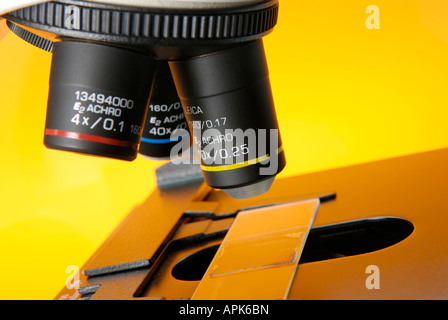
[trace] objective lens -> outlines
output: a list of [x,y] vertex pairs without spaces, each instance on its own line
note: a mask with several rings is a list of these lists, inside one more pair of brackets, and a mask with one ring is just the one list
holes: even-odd
[[139,152],[141,155],[157,160],[165,160],[170,158],[170,153],[173,146],[182,138],[188,138],[189,135],[181,136],[180,129],[185,130],[181,134],[188,134],[188,128],[180,100],[178,96],[167,61],[159,61],[155,72],[154,81],[142,136]]
[[[271,32],[277,23],[279,0],[193,0],[150,0],[124,1],[114,0],[72,1],[55,0],[10,12],[5,16],[12,30],[21,38],[47,51],[46,41],[55,42],[51,74],[47,119],[44,144],[52,148],[133,161],[137,153],[153,159],[191,160],[186,152],[194,142],[206,183],[213,188],[221,189],[235,198],[246,198],[258,195],[268,190],[276,175],[285,167],[285,158],[274,108],[262,38]],[[154,72],[156,72],[154,88],[149,99]],[[185,129],[185,118],[192,138]],[[155,59],[160,62],[157,72]],[[167,63],[172,73],[172,78],[167,69]],[[182,105],[183,114],[180,109],[179,98]]]
[[50,85],[46,121],[44,144],[49,148],[76,152],[131,161],[136,158],[147,107],[155,66],[155,61],[147,55],[127,49],[85,42],[73,41],[54,42],[50,79]]
[[274,178],[284,167],[286,163],[276,118],[263,45],[261,39],[249,43],[211,54],[184,60],[169,62],[178,91],[200,160],[205,180],[212,187],[220,189],[237,199],[256,196],[268,190]]

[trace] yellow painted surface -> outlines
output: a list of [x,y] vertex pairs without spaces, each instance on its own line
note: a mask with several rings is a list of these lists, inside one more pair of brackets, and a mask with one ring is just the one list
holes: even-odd
[[[446,76],[448,72],[448,4],[445,0],[309,1],[280,0],[279,23],[274,32],[264,39],[287,165],[280,177],[317,171],[448,146]],[[129,210],[136,204],[144,200],[154,187],[154,169],[161,164],[140,158],[131,163],[85,156],[45,149],[42,142],[51,55],[33,47],[10,33],[5,35],[0,31],[0,137],[2,145],[0,153],[0,299],[52,299],[64,285],[67,276],[66,268],[71,265],[81,266]],[[365,24],[369,16],[365,8],[375,4],[380,11],[380,29],[368,29]]]

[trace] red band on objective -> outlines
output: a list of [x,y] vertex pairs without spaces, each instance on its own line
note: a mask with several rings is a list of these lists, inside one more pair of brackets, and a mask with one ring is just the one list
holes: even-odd
[[88,141],[117,146],[124,147],[130,147],[134,149],[137,149],[137,144],[131,142],[120,140],[98,136],[80,133],[66,131],[54,129],[45,129],[45,135],[55,136],[68,138],[80,140]]

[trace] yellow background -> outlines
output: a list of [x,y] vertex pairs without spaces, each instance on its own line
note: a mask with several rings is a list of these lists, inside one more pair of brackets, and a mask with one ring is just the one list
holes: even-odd
[[[397,0],[345,1],[315,0],[309,1],[281,0],[279,22],[274,32],[264,39],[278,116],[288,163],[280,177],[295,175],[434,149],[448,147],[448,97],[448,3],[444,0]],[[85,156],[45,149],[42,144],[51,55],[33,47],[9,32],[0,43],[0,299],[52,299],[65,284],[67,265],[81,266],[133,206],[144,199],[154,187],[154,169],[161,164],[140,158],[131,163]],[[368,5],[376,5],[380,10],[380,30],[367,30],[365,22],[369,15],[365,12]]]

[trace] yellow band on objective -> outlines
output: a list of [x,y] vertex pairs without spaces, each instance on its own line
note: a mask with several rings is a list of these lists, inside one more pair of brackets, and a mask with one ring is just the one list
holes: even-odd
[[[201,169],[204,171],[215,172],[221,171],[225,171],[237,169],[262,162],[270,158],[269,154],[265,155],[257,158],[242,162],[234,164],[219,166],[209,166],[201,165]],[[276,154],[280,154],[283,150],[283,145],[276,150]]]

